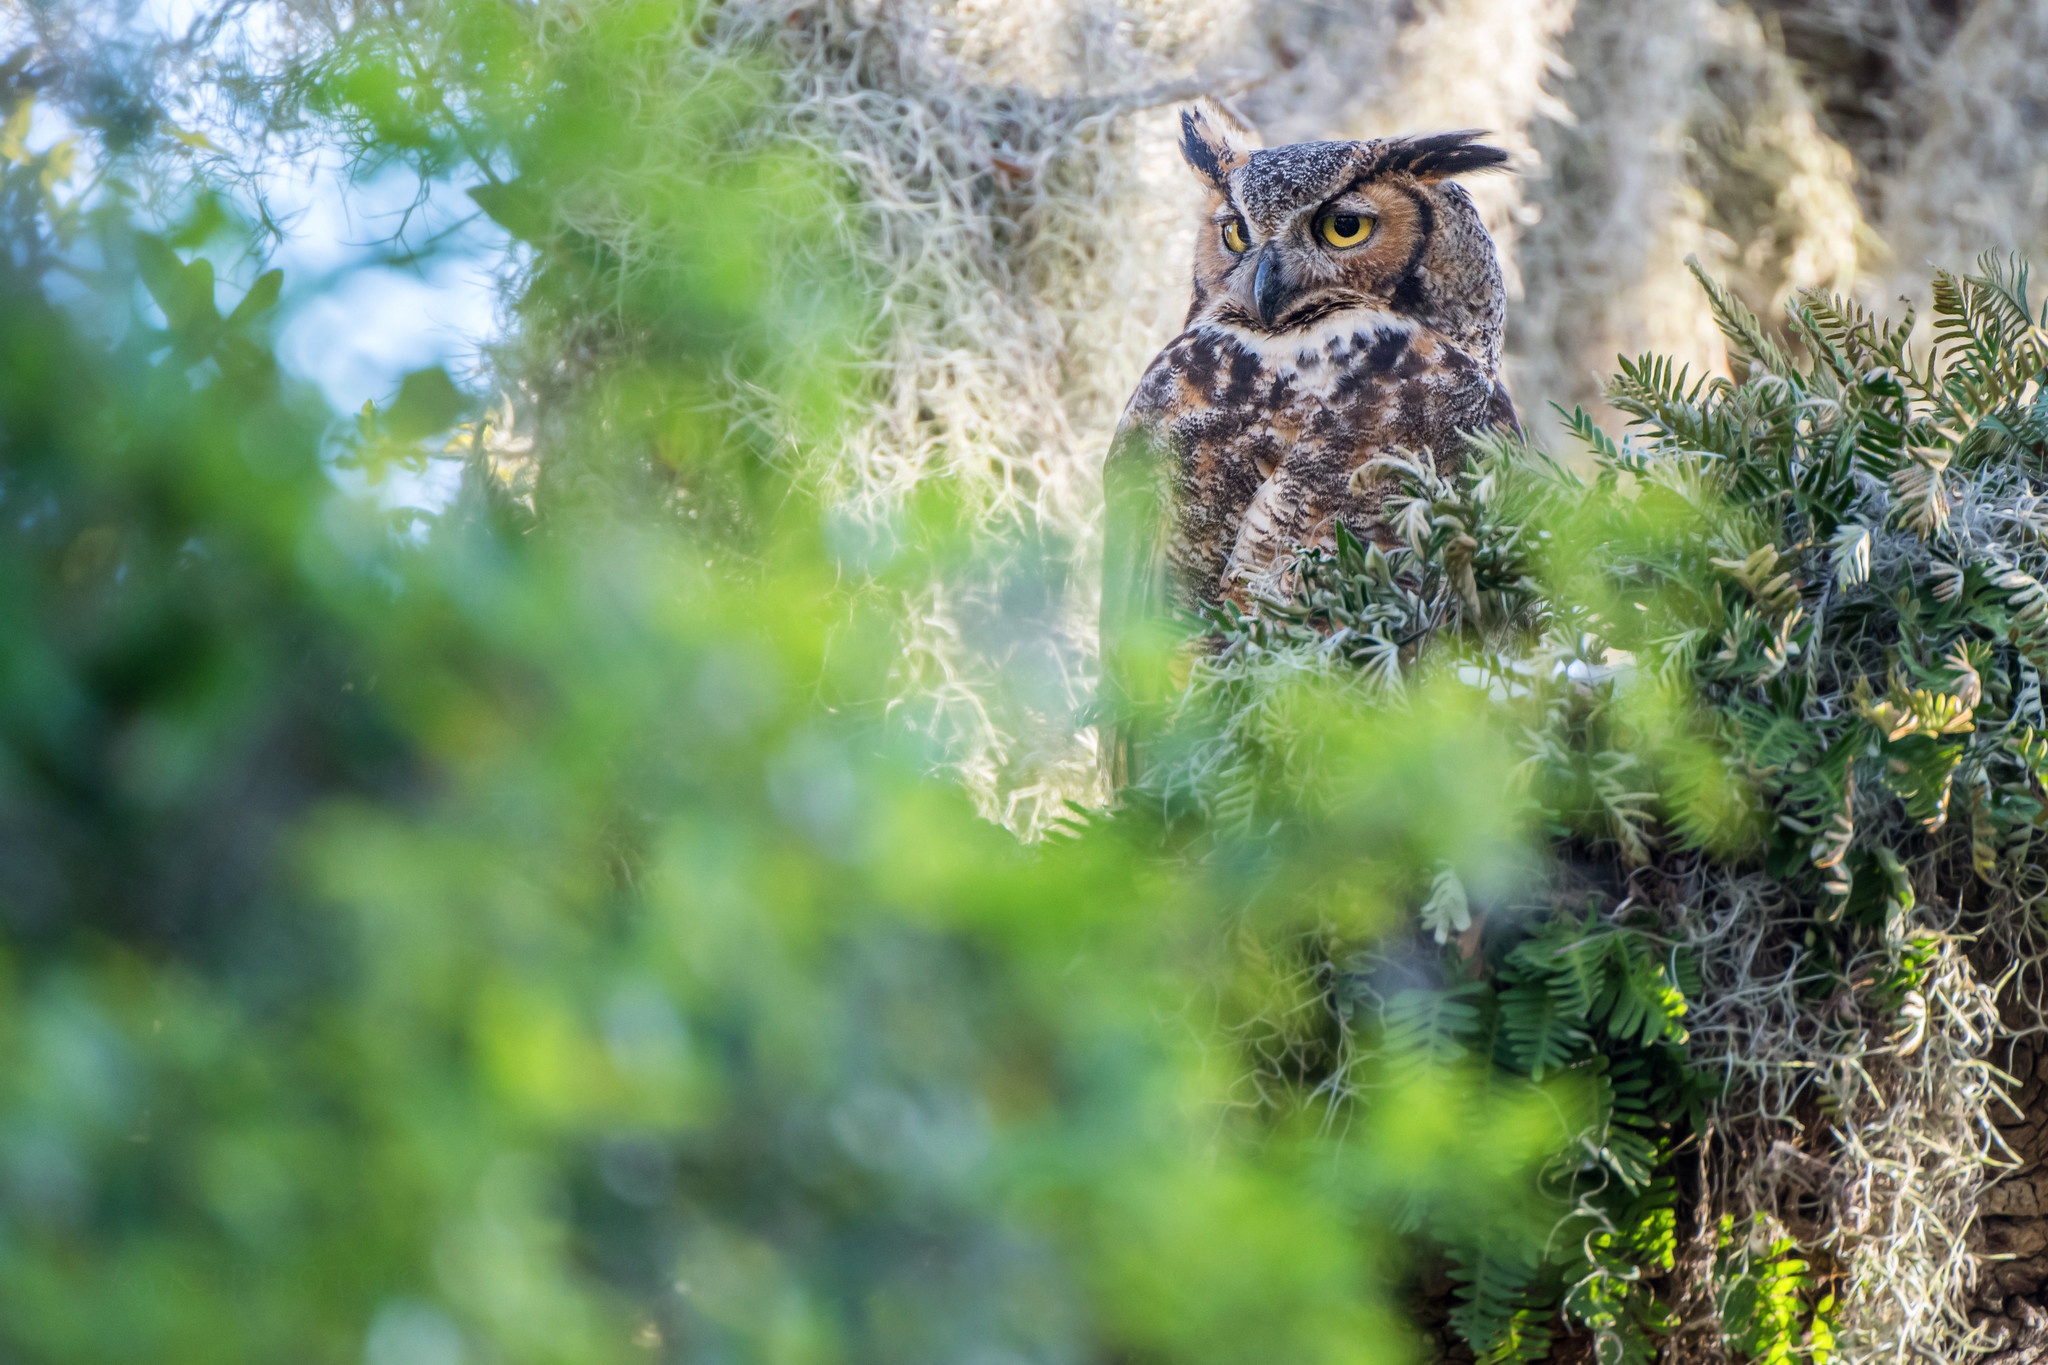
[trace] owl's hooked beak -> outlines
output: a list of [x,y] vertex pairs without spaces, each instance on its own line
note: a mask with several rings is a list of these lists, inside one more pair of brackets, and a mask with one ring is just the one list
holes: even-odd
[[1293,293],[1284,277],[1283,267],[1277,251],[1277,243],[1269,241],[1261,250],[1257,262],[1254,279],[1254,299],[1262,324],[1268,328],[1272,328]]

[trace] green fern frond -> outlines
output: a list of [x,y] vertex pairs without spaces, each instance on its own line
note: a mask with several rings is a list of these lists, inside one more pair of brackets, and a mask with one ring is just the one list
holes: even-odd
[[1729,290],[1706,272],[1696,257],[1687,256],[1686,266],[1707,295],[1712,312],[1735,357],[1780,378],[1796,379],[1800,373],[1789,356],[1768,336],[1756,315]]
[[1454,1246],[1449,1249],[1450,1274],[1457,1303],[1450,1315],[1451,1326],[1482,1361],[1506,1364],[1543,1360],[1549,1351],[1549,1306],[1536,1301],[1532,1293],[1539,1267],[1535,1257],[1512,1239],[1500,1239],[1481,1247]]
[[1581,1026],[1582,1018],[1560,1005],[1543,980],[1522,980],[1509,985],[1500,997],[1500,1031],[1512,1068],[1537,1080],[1561,1072],[1583,1056],[1591,1038]]
[[1723,1218],[1714,1276],[1724,1342],[1732,1352],[1759,1365],[1823,1365],[1833,1354],[1832,1296],[1820,1295],[1795,1241],[1781,1236],[1764,1242],[1761,1214],[1740,1234],[1731,1218]]
[[1467,1057],[1481,1034],[1485,1021],[1484,1003],[1492,998],[1485,984],[1476,982],[1445,989],[1410,989],[1396,992],[1386,1000],[1382,1014],[1382,1039],[1387,1052],[1398,1068],[1439,1067],[1453,1064]]

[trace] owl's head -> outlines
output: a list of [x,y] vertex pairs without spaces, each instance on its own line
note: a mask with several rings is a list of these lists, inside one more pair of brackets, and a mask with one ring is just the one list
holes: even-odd
[[1205,101],[1182,111],[1182,154],[1212,194],[1197,243],[1190,325],[1206,321],[1256,334],[1277,335],[1304,330],[1347,310],[1371,310],[1410,317],[1497,364],[1506,294],[1494,247],[1469,196],[1448,177],[1503,167],[1507,153],[1475,141],[1479,134],[1467,131],[1351,142],[1312,142],[1256,151],[1246,130],[1217,106]]

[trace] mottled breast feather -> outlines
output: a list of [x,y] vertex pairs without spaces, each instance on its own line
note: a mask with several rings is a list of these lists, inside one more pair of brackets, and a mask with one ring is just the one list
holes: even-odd
[[1427,458],[1447,474],[1459,464],[1465,433],[1496,426],[1515,428],[1514,412],[1491,366],[1448,340],[1402,319],[1372,314],[1336,320],[1305,336],[1257,337],[1201,324],[1178,337],[1153,361],[1127,407],[1105,474],[1122,486],[1133,472],[1109,468],[1131,461],[1161,462],[1147,480],[1157,484],[1158,508],[1175,526],[1153,571],[1169,576],[1157,593],[1182,610],[1257,590],[1274,591],[1295,547],[1333,544],[1337,523],[1364,540],[1387,539],[1380,512],[1385,486],[1352,487],[1353,472],[1376,457],[1402,452]]

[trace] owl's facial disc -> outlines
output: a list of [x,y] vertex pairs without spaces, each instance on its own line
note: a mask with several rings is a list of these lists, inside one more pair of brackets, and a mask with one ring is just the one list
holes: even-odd
[[1218,224],[1226,263],[1225,298],[1217,319],[1268,333],[1282,333],[1310,326],[1334,314],[1357,308],[1389,309],[1395,282],[1410,263],[1411,250],[1418,239],[1415,205],[1399,186],[1354,184],[1320,203],[1312,203],[1261,222],[1226,206]]
[[1183,152],[1206,193],[1205,228],[1197,238],[1188,325],[1209,324],[1243,333],[1280,336],[1348,322],[1350,314],[1393,314],[1441,330],[1497,360],[1505,298],[1492,244],[1470,198],[1450,177],[1504,168],[1508,154],[1479,142],[1473,130],[1347,142],[1307,142],[1263,151],[1222,112],[1199,106],[1183,114]]

